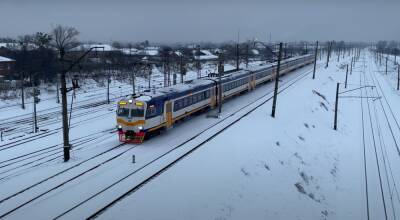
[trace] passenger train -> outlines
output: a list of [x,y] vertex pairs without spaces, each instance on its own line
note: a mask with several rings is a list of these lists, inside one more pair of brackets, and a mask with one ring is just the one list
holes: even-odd
[[[259,85],[268,81],[273,80],[276,74],[276,63],[253,66],[246,69],[228,72],[224,73],[221,79],[221,87],[218,82],[218,77],[211,73],[208,77],[188,81],[183,84],[179,84],[154,91],[147,91],[142,94],[129,96],[119,101],[116,114],[119,139],[121,142],[142,143],[144,139],[162,130],[165,130],[173,127],[174,123],[189,116],[204,110],[215,108],[219,102],[244,92],[253,90]],[[304,66],[313,63],[314,59],[314,55],[305,55],[281,61],[280,75],[283,75],[293,70]],[[222,87],[222,100],[218,100],[218,88]]]

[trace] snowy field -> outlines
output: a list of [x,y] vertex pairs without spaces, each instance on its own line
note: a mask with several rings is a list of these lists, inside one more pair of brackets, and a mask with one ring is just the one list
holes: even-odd
[[[392,72],[388,75],[382,74],[384,67],[376,63],[373,54],[365,49],[355,63],[352,74],[348,76],[348,86],[344,88],[346,69],[344,65],[350,63],[351,56],[337,62],[334,55],[328,68],[324,68],[324,59],[318,61],[316,80],[311,79],[312,65],[301,68],[281,78],[276,118],[270,116],[271,110],[273,83],[262,85],[252,92],[224,102],[222,115],[217,119],[207,117],[208,112],[189,119],[165,133],[155,137],[140,145],[126,145],[119,143],[115,129],[115,103],[105,104],[105,89],[80,94],[76,100],[71,123],[72,161],[63,164],[59,109],[54,100],[49,99],[49,104],[41,103],[40,113],[44,118],[39,126],[43,130],[38,134],[30,134],[32,127],[30,110],[19,110],[15,107],[0,109],[0,125],[8,125],[11,130],[0,144],[0,218],[11,219],[85,219],[123,195],[120,200],[95,217],[102,219],[326,219],[367,219],[367,214],[372,219],[394,219],[400,215],[400,200],[397,184],[400,179],[399,143],[400,135],[400,93],[396,90]],[[337,131],[333,130],[336,83],[341,82],[340,93]],[[112,90],[116,99],[122,93],[129,93],[132,88],[127,84],[113,84]],[[187,155],[154,178],[144,181],[155,173],[186,153]],[[162,76],[156,73],[153,79],[162,82]],[[210,66],[203,69],[204,75],[214,67]],[[187,78],[196,77],[197,73],[189,72]],[[139,83],[146,85],[146,79],[139,79]],[[132,163],[133,154],[137,162]],[[226,70],[235,68],[229,65]]]

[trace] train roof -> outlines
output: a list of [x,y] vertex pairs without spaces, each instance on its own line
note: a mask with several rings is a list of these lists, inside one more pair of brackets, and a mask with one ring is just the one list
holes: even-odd
[[[206,77],[198,79],[190,80],[182,84],[178,84],[168,87],[161,88],[156,91],[147,91],[140,94],[136,96],[128,97],[122,100],[130,99],[134,99],[140,101],[147,102],[164,100],[168,99],[172,99],[191,93],[203,90],[208,88],[218,81],[217,75],[212,77]],[[241,78],[247,76],[249,72],[255,72],[265,70],[277,65],[274,63],[270,63],[261,65],[249,66],[248,68],[223,74],[222,83],[233,80]],[[308,54],[301,56],[295,57],[284,60],[282,63],[290,62],[290,61],[312,56]]]

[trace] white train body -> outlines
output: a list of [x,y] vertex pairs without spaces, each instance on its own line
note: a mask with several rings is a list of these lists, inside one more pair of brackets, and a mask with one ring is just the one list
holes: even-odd
[[[117,117],[117,125],[121,141],[138,143],[142,142],[145,135],[164,129],[172,128],[174,123],[197,112],[215,107],[220,101],[218,98],[218,77],[214,76],[203,78],[190,81],[180,84],[160,89],[156,92],[148,92],[135,96],[122,99],[118,102]],[[244,70],[232,71],[223,75],[221,84],[222,90],[222,101],[235,95],[255,89],[258,85],[274,79],[276,71],[276,64],[254,66]],[[314,62],[314,58],[311,54],[288,59],[281,62],[280,76],[293,70]]]

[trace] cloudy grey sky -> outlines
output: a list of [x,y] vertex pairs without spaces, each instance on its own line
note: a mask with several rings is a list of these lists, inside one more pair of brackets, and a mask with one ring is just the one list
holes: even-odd
[[48,32],[53,25],[60,24],[76,27],[81,33],[79,39],[86,41],[90,40],[107,42],[112,41],[139,41],[148,40],[152,42],[171,42],[220,41],[236,40],[238,30],[240,30],[240,40],[255,38],[266,40],[271,32],[272,40],[290,41],[295,40],[359,40],[363,41],[388,40],[400,40],[400,0],[240,0],[99,0],[0,0],[0,36],[13,36],[40,31]]

